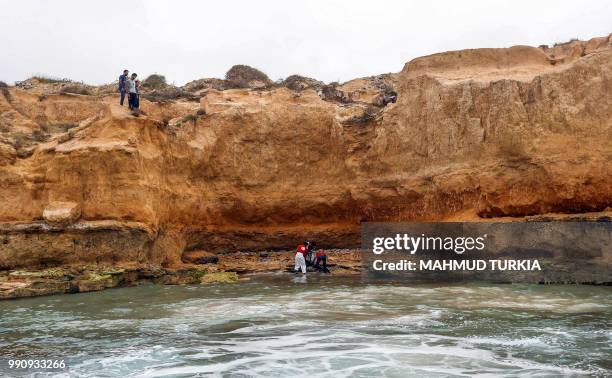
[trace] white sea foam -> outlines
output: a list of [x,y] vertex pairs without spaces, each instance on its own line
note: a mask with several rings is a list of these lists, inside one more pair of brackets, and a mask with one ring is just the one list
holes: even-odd
[[[1,309],[3,350],[31,348],[32,353],[55,352],[71,356],[69,376],[97,376],[148,377],[205,375],[218,376],[227,375],[300,377],[405,376],[518,376],[610,375],[602,363],[612,355],[610,323],[612,291],[608,288],[517,286],[416,286],[412,287],[341,285],[325,282],[318,286],[312,277],[305,285],[279,275],[271,277],[282,281],[208,287],[156,287],[113,290],[83,297],[70,304],[70,296],[49,306],[44,298],[32,300],[28,311],[16,311],[20,307],[9,302]],[[136,294],[151,301],[133,299]]]

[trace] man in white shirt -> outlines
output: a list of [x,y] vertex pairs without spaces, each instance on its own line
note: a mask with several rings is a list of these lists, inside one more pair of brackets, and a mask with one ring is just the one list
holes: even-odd
[[129,108],[132,110],[138,108],[137,93],[136,80],[137,74],[133,72],[130,78],[127,82],[128,89],[129,93],[128,94],[128,98]]

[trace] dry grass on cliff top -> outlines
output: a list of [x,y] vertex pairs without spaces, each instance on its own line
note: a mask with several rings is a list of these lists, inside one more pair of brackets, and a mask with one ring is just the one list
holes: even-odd
[[0,128],[0,136],[4,137],[11,146],[16,150],[27,149],[39,143],[45,142],[55,135],[64,133],[77,126],[77,124],[71,123],[52,123],[48,124],[41,124],[38,129],[36,129],[31,132],[27,132],[19,131],[11,132],[9,128]]
[[[143,88],[152,90],[142,94],[141,96],[149,101],[158,102],[163,102],[175,100],[182,98],[193,101],[199,100],[199,96],[189,92],[209,88],[219,89],[222,90],[236,88],[251,88],[254,83],[267,88],[274,84],[265,73],[255,68],[245,65],[234,65],[226,72],[224,80],[220,79],[204,79],[196,80],[187,84],[181,88],[167,84],[165,76],[158,74],[149,75],[143,82]],[[323,83],[309,78],[293,75],[291,80],[286,83],[297,87],[297,82],[308,83],[308,85],[323,85]]]
[[271,84],[272,82],[266,74],[259,70],[255,68],[251,67],[247,65],[234,65],[227,71],[224,78],[238,88],[248,88],[250,83],[253,81],[259,81],[267,85]]
[[185,84],[182,88],[188,91],[193,92],[199,91],[205,89],[213,89],[222,91],[233,87],[229,81],[223,79],[211,78],[206,78],[202,79],[198,79]]
[[186,99],[190,101],[199,101],[200,97],[193,94],[183,89],[173,86],[169,85],[163,88],[155,89],[149,92],[142,93],[141,97],[153,102],[166,102],[181,99]]
[[90,95],[92,94],[92,90],[87,86],[82,84],[75,83],[75,84],[68,85],[63,87],[58,91],[61,93],[66,93],[75,94],[86,95]]
[[35,75],[30,79],[34,79],[44,84],[54,84],[67,83],[71,83],[74,81],[73,80],[66,78],[61,78],[49,76],[41,75]]
[[142,83],[143,91],[142,89],[141,97],[153,102],[166,102],[181,99],[186,99],[192,101],[198,101],[199,97],[183,89],[167,83],[165,76],[160,74],[151,74]]
[[8,86],[5,82],[1,81],[0,82],[0,92],[6,99],[10,101],[10,93],[8,87]]
[[160,89],[165,87],[168,86],[166,79],[164,75],[156,74],[152,74],[147,77],[142,83],[143,86],[146,87],[154,89]]
[[299,91],[310,88],[315,89],[321,89],[326,85],[321,81],[315,79],[299,75],[291,75],[281,82],[280,86],[281,85],[290,89],[294,91]]

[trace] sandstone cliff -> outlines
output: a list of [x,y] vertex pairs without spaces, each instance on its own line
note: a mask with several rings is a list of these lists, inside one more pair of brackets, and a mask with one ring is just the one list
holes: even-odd
[[[39,82],[0,89],[0,269],[73,264],[125,262],[169,266],[179,264],[182,252],[198,249],[220,252],[290,248],[306,238],[317,239],[323,247],[357,247],[360,222],[379,220],[475,220],[505,217],[521,217],[553,213],[571,214],[606,211],[612,204],[612,49],[610,36],[551,47],[518,46],[506,49],[478,49],[443,53],[411,60],[400,73],[327,86],[310,79],[297,88],[271,85],[263,88],[217,90],[200,81],[194,97],[162,102],[141,101],[144,113],[136,117],[120,106],[111,86],[90,89],[90,95],[73,94]],[[42,217],[46,210],[56,218]]]

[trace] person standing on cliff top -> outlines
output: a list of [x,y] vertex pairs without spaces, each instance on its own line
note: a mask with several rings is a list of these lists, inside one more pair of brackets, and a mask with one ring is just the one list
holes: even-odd
[[129,93],[128,94],[128,102],[130,110],[133,110],[138,108],[137,95],[138,97],[136,82],[137,74],[133,72],[129,80],[127,81]]
[[122,75],[120,75],[119,80],[118,89],[120,93],[120,105],[123,106],[124,101],[126,92],[128,91],[127,83],[128,79],[128,75],[129,71],[127,70],[128,69],[124,70]]
[[299,246],[298,244],[297,251],[295,257],[295,265],[294,270],[296,274],[301,268],[302,273],[304,274],[306,273],[306,269],[305,254],[307,253],[307,249],[304,245],[300,244]]
[[136,79],[138,80],[135,80],[136,88],[136,97],[135,108],[139,109],[140,105],[140,80]]

